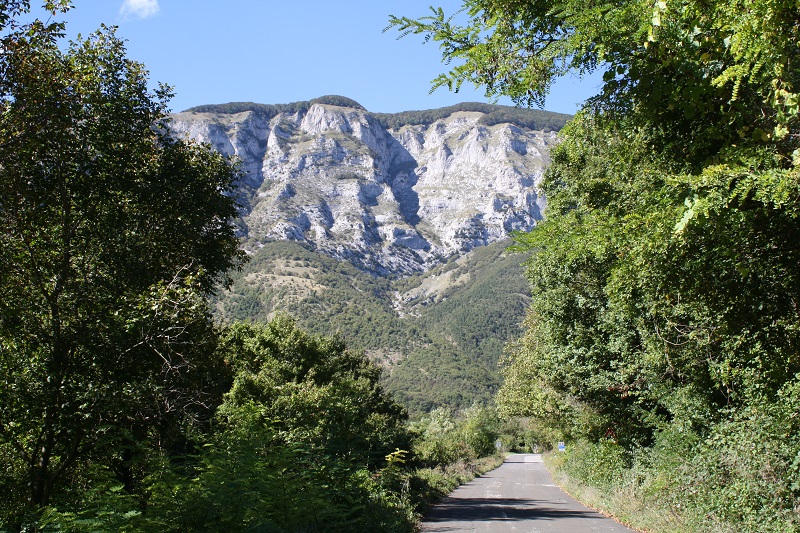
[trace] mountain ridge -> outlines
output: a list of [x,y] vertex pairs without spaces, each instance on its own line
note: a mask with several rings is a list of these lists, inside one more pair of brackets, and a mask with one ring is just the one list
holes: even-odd
[[464,102],[445,107],[420,110],[410,110],[393,113],[377,112],[370,112],[355,100],[340,95],[326,95],[307,101],[300,101],[283,104],[267,104],[251,102],[231,102],[219,104],[206,104],[192,107],[178,113],[208,113],[235,114],[249,111],[261,113],[271,118],[280,113],[306,112],[313,104],[318,103],[343,107],[350,107],[368,112],[377,118],[387,129],[399,127],[397,125],[420,125],[429,124],[459,111],[468,111],[484,113],[488,118],[484,120],[489,125],[498,124],[501,118],[518,126],[523,126],[531,129],[547,131],[559,131],[573,115],[534,109],[524,108],[479,102]]
[[[200,106],[172,116],[172,132],[211,144],[222,153],[238,157],[244,170],[241,186],[243,248],[250,254],[270,240],[292,240],[306,243],[325,254],[355,264],[358,268],[379,275],[403,276],[423,272],[453,256],[507,237],[512,231],[529,231],[540,218],[545,202],[536,189],[549,159],[549,148],[556,140],[556,130],[568,116],[488,104],[468,103],[435,110],[375,115],[347,97],[328,96],[310,101],[277,105],[240,103]],[[535,130],[524,125],[542,122],[543,129]]]

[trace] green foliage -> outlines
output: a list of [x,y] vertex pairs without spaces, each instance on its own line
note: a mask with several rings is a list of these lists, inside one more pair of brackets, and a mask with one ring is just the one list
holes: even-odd
[[468,256],[433,270],[422,276],[397,281],[395,285],[399,289],[425,285],[427,281],[449,275],[458,282],[437,296],[420,300],[410,308],[417,316],[409,317],[416,329],[431,338],[431,346],[409,351],[408,358],[392,369],[387,381],[387,388],[395,394],[399,401],[415,412],[426,412],[438,406],[464,409],[473,403],[490,401],[498,388],[497,364],[505,343],[516,336],[529,299],[529,291],[520,267],[521,256],[503,254],[507,243],[499,243],[473,250]]
[[631,457],[629,452],[623,447],[609,439],[604,439],[594,443],[589,443],[585,441],[570,442],[567,452],[565,468],[568,473],[584,482],[596,487],[610,491],[625,473],[626,469],[631,466]]
[[[539,249],[529,268],[535,298],[528,337],[508,359],[506,403],[512,409],[514,398],[537,403],[519,407],[558,417],[571,411],[584,418],[573,420],[591,434],[598,435],[612,428],[623,442],[647,444],[654,430],[666,422],[701,429],[711,423],[720,407],[732,404],[742,406],[763,396],[774,399],[778,389],[800,369],[800,363],[792,347],[796,342],[794,299],[799,288],[794,275],[795,249],[784,240],[797,232],[793,212],[753,198],[745,203],[732,202],[729,194],[707,193],[689,209],[712,204],[716,206],[685,225],[680,223],[686,189],[674,184],[686,178],[664,176],[663,171],[680,164],[648,153],[644,136],[626,136],[586,116],[569,129],[570,139],[557,149],[547,185],[551,200],[549,219],[530,235],[519,237],[523,247]],[[537,394],[524,396],[526,382],[538,383]],[[728,179],[718,185],[720,189],[737,190]]]
[[309,442],[298,440],[287,442],[265,423],[257,407],[247,406],[250,417],[245,421],[246,413],[239,409],[236,423],[219,433],[204,448],[195,478],[189,482],[185,481],[168,493],[155,495],[156,504],[148,510],[150,522],[161,531],[207,531],[211,530],[244,531],[256,529],[266,531],[344,531],[365,530],[410,531],[409,507],[398,493],[385,491],[372,480],[378,474],[343,458],[329,455],[317,449]]
[[[476,401],[488,402],[499,386],[496,365],[505,343],[515,336],[529,298],[527,283],[522,273],[521,256],[503,254],[506,242],[479,248],[468,255],[423,275],[391,280],[366,274],[345,262],[339,262],[292,242],[266,242],[250,259],[240,272],[231,274],[234,281],[229,291],[221,292],[215,306],[220,320],[248,320],[265,322],[277,311],[294,316],[303,328],[319,334],[336,332],[353,348],[366,350],[371,357],[387,366],[386,388],[404,405],[414,412],[423,412],[442,405],[464,409]],[[443,276],[451,276],[454,285],[429,295],[421,294],[404,305],[402,318],[394,307],[398,293],[408,293]]]
[[504,454],[495,445],[504,423],[498,419],[495,409],[474,405],[457,415],[445,408],[437,408],[410,424],[410,431],[415,436],[412,449],[415,468],[408,479],[410,494],[416,509],[423,510],[429,505],[435,503],[459,486],[488,471],[502,465]]
[[139,497],[128,492],[112,472],[91,466],[92,472],[86,472],[85,485],[76,483],[68,487],[68,495],[59,495],[51,506],[41,509],[36,521],[25,525],[28,527],[37,527],[44,531],[94,532],[99,531],[128,531],[137,530],[143,523]]
[[177,515],[169,517],[170,530],[224,529],[237,531],[255,528],[268,530],[349,531],[356,529],[407,531],[410,527],[410,510],[401,493],[375,484],[372,476],[398,468],[385,462],[390,450],[406,445],[402,411],[385,397],[378,386],[378,370],[362,358],[348,351],[336,340],[308,336],[295,328],[293,323],[281,317],[264,327],[237,325],[227,331],[220,350],[235,374],[233,385],[219,411],[220,430],[213,435],[201,457],[198,478],[183,489]]
[[465,443],[474,453],[476,457],[483,457],[498,452],[496,444],[500,435],[500,424],[495,410],[473,406],[465,411],[462,432]]
[[421,436],[415,447],[415,452],[419,460],[428,465],[445,465],[453,463],[463,455],[466,450],[464,443],[459,442],[455,422],[451,413],[442,407],[434,410],[414,424],[411,429]]
[[411,531],[416,515],[408,480],[412,477],[404,462],[411,444],[403,409],[388,398],[379,385],[379,371],[362,356],[347,350],[338,339],[311,336],[296,328],[292,321],[281,316],[264,326],[237,324],[224,330],[215,356],[226,365],[217,382],[227,391],[206,431],[189,433],[185,450],[156,448],[150,441],[132,442],[128,451],[116,446],[116,453],[135,456],[136,482],[129,485],[114,464],[81,463],[51,500],[50,505],[22,519],[25,528],[79,531],[115,530],[134,531],[354,531]]
[[[440,43],[444,64],[456,63],[451,71],[436,78],[432,90],[443,86],[457,92],[465,82],[485,88],[487,97],[510,96],[516,103],[542,106],[553,79],[574,70],[581,72],[591,71],[618,48],[630,47],[643,41],[641,28],[632,19],[645,5],[628,1],[615,8],[608,3],[590,7],[568,0],[557,2],[535,2],[466,0],[461,9],[452,15],[447,15],[442,8],[430,8],[432,14],[418,19],[391,16],[388,29],[395,28],[403,35],[422,34],[426,42],[431,40]],[[609,37],[597,46],[598,34]]]
[[327,453],[343,457],[354,464],[372,467],[383,463],[387,454],[395,450],[408,448],[403,423],[405,412],[384,393],[379,383],[380,370],[361,355],[348,351],[342,341],[333,338],[313,337],[296,328],[291,320],[280,316],[264,327],[240,324],[231,327],[223,338],[220,349],[224,358],[232,366],[235,376],[233,384],[218,414],[234,425],[241,408],[249,418],[251,408],[256,404],[263,420],[271,425],[286,443],[299,442],[319,448]]
[[435,409],[412,424],[411,431],[417,435],[413,449],[417,460],[425,467],[444,467],[451,464],[468,462],[497,453],[496,443],[500,434],[500,422],[494,409],[473,405],[456,418],[450,411],[444,408]]
[[[421,305],[417,322],[420,330],[443,333],[459,352],[472,359],[484,361],[490,369],[495,367],[506,342],[520,333],[520,322],[530,301],[530,289],[522,273],[521,263],[525,260],[523,255],[505,253],[507,243],[502,242],[493,245],[474,249],[469,256],[460,258],[454,266],[435,269],[423,277],[428,279],[442,274],[445,270],[461,281],[438,296],[435,302]],[[417,280],[406,280],[411,283]]]
[[[397,461],[387,462],[394,451],[409,447],[402,409],[381,392],[378,369],[335,339],[310,336],[295,327],[293,321],[280,317],[265,326],[235,324],[226,330],[218,351],[233,373],[233,383],[217,413],[218,426],[202,450],[193,480],[182,479],[183,486],[155,498],[157,506],[152,515],[161,517],[166,530],[198,530],[337,531],[368,530],[409,531],[411,512],[401,488],[376,485],[372,476],[397,477]],[[178,503],[170,502],[170,493],[178,497]]]
[[[519,248],[535,252],[527,270],[534,296],[524,338],[508,351],[499,403],[503,412],[534,416],[561,435],[588,442],[566,464],[573,474],[606,490],[647,490],[637,476],[650,480],[682,505],[670,511],[692,526],[711,521],[718,530],[797,530],[798,493],[786,489],[794,483],[796,444],[782,426],[794,427],[783,419],[800,366],[798,327],[798,198],[800,139],[797,90],[800,74],[794,60],[800,50],[797,3],[780,0],[745,2],[623,2],[591,4],[573,1],[465,0],[463,12],[450,18],[439,8],[420,20],[392,17],[391,24],[405,34],[416,33],[441,44],[444,59],[456,66],[433,83],[457,89],[464,81],[485,86],[490,96],[504,94],[523,104],[542,104],[554,78],[569,72],[604,71],[602,90],[564,130],[543,188],[549,202],[546,221],[529,234],[518,236]],[[675,469],[674,449],[694,456]],[[687,495],[686,486],[701,487]]]
[[[630,451],[607,439],[594,443],[583,441],[569,443],[565,460],[558,468],[570,475],[571,488],[584,494],[592,505],[624,517],[639,528],[669,532],[740,531],[764,532],[800,530],[796,509],[798,471],[796,466],[799,449],[796,415],[796,380],[781,392],[782,404],[771,403],[731,413],[708,431],[705,437],[684,428],[668,427],[658,433],[652,446]],[[592,488],[582,493],[584,484]]]
[[705,441],[695,449],[689,467],[681,469],[683,485],[693,487],[684,496],[690,509],[687,519],[699,529],[706,520],[734,525],[746,531],[763,531],[800,530],[800,522],[797,515],[797,470],[792,468],[800,450],[796,423],[792,424],[782,416],[775,417],[769,410],[774,410],[774,406],[768,405],[761,409],[751,408],[714,427]]
[[[266,323],[275,312],[282,312],[295,317],[303,328],[318,334],[341,334],[348,344],[358,349],[370,349],[403,345],[406,338],[405,325],[387,303],[391,289],[390,281],[364,273],[346,262],[340,262],[309,250],[300,244],[291,242],[268,242],[255,253],[240,272],[232,274],[234,281],[229,291],[222,292],[217,303],[218,316],[222,321],[245,320]],[[264,275],[272,277],[262,284],[255,284],[247,281]],[[315,287],[310,291],[303,290],[305,286]],[[307,272],[309,282],[303,275]],[[277,282],[278,275],[283,282]]]
[[[209,378],[217,369],[211,358],[215,336],[205,296],[241,256],[230,220],[237,214],[231,195],[238,172],[230,162],[203,146],[171,139],[164,125],[170,92],[164,86],[151,93],[143,66],[126,58],[124,47],[112,30],[104,28],[86,39],[61,47],[62,24],[37,21],[21,25],[13,18],[29,10],[27,1],[0,5],[0,18],[5,22],[0,60],[0,302],[0,452],[9,459],[0,521],[17,527],[25,514],[41,512],[74,476],[86,471],[85,483],[103,467],[116,472],[126,486],[136,481],[133,463],[123,448],[131,441],[151,441],[167,448],[181,442],[180,427],[207,415],[214,392]],[[52,14],[66,9],[66,3],[51,3]]]

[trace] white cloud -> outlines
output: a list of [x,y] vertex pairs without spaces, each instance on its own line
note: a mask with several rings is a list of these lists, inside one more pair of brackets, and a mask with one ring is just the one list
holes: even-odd
[[120,13],[124,16],[133,15],[139,18],[146,18],[154,15],[158,13],[160,9],[158,4],[158,0],[124,0],[123,4],[120,9]]

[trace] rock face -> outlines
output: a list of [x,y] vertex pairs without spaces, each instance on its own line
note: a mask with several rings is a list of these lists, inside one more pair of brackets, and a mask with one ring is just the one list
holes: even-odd
[[173,116],[173,133],[209,143],[224,154],[238,156],[245,174],[240,185],[245,250],[252,251],[269,240],[299,240],[328,255],[345,260],[376,274],[407,274],[426,270],[446,258],[506,237],[512,230],[529,230],[540,219],[545,200],[537,194],[537,186],[549,161],[549,148],[556,140],[554,132],[536,131],[509,123],[486,125],[480,112],[457,111],[430,123],[386,128],[375,115],[356,107],[314,103],[299,109],[267,114],[257,109],[234,113],[188,111]]

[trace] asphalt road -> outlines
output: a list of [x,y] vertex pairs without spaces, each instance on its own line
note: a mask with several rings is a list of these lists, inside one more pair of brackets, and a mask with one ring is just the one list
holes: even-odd
[[612,519],[582,505],[557,487],[538,454],[516,454],[508,457],[500,467],[460,487],[427,514],[421,526],[421,532],[539,533],[635,532]]

